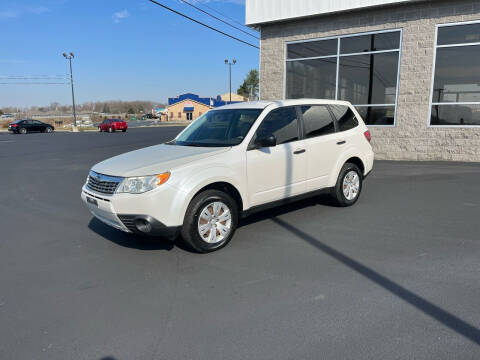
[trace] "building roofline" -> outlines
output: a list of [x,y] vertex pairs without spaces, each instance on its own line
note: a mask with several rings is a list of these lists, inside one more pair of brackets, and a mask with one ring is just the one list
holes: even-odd
[[314,18],[329,16],[339,14],[343,14],[353,12],[358,12],[365,11],[371,9],[378,9],[390,7],[401,6],[405,6],[410,4],[408,3],[418,2],[437,1],[439,0],[399,0],[401,1],[390,3],[382,4],[366,5],[358,7],[347,8],[343,9],[328,11],[318,13],[294,16],[276,19],[272,19],[263,21],[255,22],[246,22],[246,26],[253,28],[258,28],[265,25],[269,25],[292,22],[300,20],[306,20]]

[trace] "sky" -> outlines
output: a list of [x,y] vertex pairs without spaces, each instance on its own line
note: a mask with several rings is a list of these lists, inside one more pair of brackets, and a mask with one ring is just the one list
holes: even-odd
[[[63,52],[74,52],[73,69],[76,102],[115,100],[148,100],[163,103],[169,98],[189,91],[204,96],[215,96],[229,91],[228,67],[223,63],[226,58],[238,60],[232,70],[232,90],[236,91],[250,69],[259,69],[259,51],[201,26],[166,10],[146,0],[34,0],[24,1],[0,0],[0,76],[64,75],[68,72],[67,62],[62,56]],[[52,101],[64,104],[71,103],[70,85],[36,85],[1,84],[5,81],[0,78],[0,107],[13,106],[19,107],[49,105]],[[166,5],[230,34],[241,38],[258,46],[258,40],[213,19],[184,4],[179,0],[158,0]],[[244,24],[245,20],[245,0],[188,0],[197,6],[206,5]]]

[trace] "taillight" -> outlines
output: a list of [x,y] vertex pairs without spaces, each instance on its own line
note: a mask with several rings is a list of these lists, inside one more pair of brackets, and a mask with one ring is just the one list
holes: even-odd
[[11,124],[11,127],[17,127],[17,124]]
[[368,142],[371,142],[371,134],[369,130],[368,130],[364,132],[364,135]]

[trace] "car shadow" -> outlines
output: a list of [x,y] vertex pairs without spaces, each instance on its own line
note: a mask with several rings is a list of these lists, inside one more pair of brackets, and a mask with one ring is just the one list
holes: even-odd
[[480,345],[480,329],[471,323],[460,318],[392,280],[349,256],[289,223],[277,217],[272,217],[271,221],[294,236],[302,240],[316,249],[334,259],[351,270],[356,272],[362,276],[391,294],[397,297],[419,311],[442,324],[446,327],[469,340],[477,345]]
[[88,225],[88,228],[97,234],[110,241],[118,245],[129,248],[148,251],[157,250],[165,250],[169,251],[173,249],[175,245],[174,241],[158,237],[144,236],[136,234],[126,233],[111,227],[103,223],[93,216]]
[[335,202],[330,195],[325,193],[320,195],[305,199],[291,202],[271,208],[253,213],[244,218],[240,219],[238,227],[242,227],[258,222],[278,217],[282,215],[311,207],[320,206],[335,207],[339,207]]

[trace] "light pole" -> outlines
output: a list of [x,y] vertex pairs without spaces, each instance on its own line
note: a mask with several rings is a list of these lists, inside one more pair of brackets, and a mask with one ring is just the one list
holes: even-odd
[[70,54],[64,53],[63,52],[63,56],[68,60],[69,60],[70,70],[70,79],[71,83],[72,99],[73,107],[74,125],[74,132],[77,128],[76,113],[75,103],[74,90],[73,78],[72,67],[72,60],[74,57],[74,53],[72,52],[68,53]]
[[231,104],[232,100],[232,65],[235,65],[237,61],[234,58],[232,62],[229,61],[229,59],[225,59],[225,64],[229,66],[229,80],[230,87],[229,97],[230,101],[229,101]]

